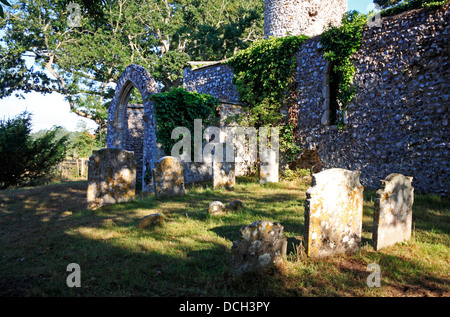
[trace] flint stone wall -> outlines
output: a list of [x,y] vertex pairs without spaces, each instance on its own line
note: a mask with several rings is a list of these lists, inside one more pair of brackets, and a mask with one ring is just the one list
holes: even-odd
[[276,222],[273,223],[265,221],[258,221],[241,228],[241,236],[239,240],[234,242],[231,249],[232,259],[232,273],[236,275],[240,275],[251,272],[261,272],[269,266],[280,262],[286,256],[287,240],[283,233],[283,226]]
[[88,177],[88,182],[87,201],[89,209],[96,209],[106,205],[129,201],[135,198],[136,172],[136,164],[133,152],[120,149],[110,148],[93,151],[93,155],[89,158]]
[[329,98],[328,75],[329,65],[319,48],[319,37],[308,40],[297,54],[298,62],[295,76],[297,84],[298,100],[296,105],[290,109],[297,117],[296,137],[300,147],[306,150],[317,150],[324,169],[336,167],[352,170],[361,170],[361,182],[366,188],[378,189],[379,180],[393,172],[414,176],[414,186],[419,192],[438,193],[447,197],[450,193],[450,168],[449,109],[449,58],[450,54],[449,31],[450,14],[448,5],[442,10],[425,9],[406,12],[400,15],[383,19],[381,28],[364,28],[361,48],[353,57],[356,73],[353,81],[358,94],[347,109],[345,129],[339,130],[329,122]]
[[322,1],[312,0],[265,0],[264,29],[264,38],[269,38],[270,36],[279,37],[283,37],[289,35],[295,36],[300,35],[314,36],[322,33],[324,29],[330,22],[334,25],[340,24],[342,15],[347,11],[347,0],[326,0]]
[[414,189],[411,185],[413,178],[394,173],[387,176],[385,180],[382,180],[382,187],[377,192],[377,197],[375,200],[373,229],[373,245],[375,250],[400,242],[406,241],[411,238],[412,220],[412,207],[414,200]]
[[184,74],[183,85],[188,91],[209,94],[223,101],[234,102],[239,102],[239,95],[235,87],[232,82],[234,74],[231,67],[222,62],[218,62],[215,64],[193,68],[187,66],[184,70]]
[[142,184],[143,178],[143,151],[144,129],[144,107],[141,105],[129,105],[127,108],[126,119],[127,123],[126,140],[126,144],[125,149],[129,151],[134,151],[135,159],[137,163],[136,168],[136,184]]
[[315,257],[323,257],[339,253],[356,252],[359,248],[361,240],[363,201],[363,187],[359,181],[360,172],[341,169],[329,169],[312,175],[311,187],[306,192],[307,197],[305,207],[305,246],[307,255]]
[[[304,43],[296,54],[297,64],[294,75],[297,86],[297,103],[287,109],[296,123],[295,134],[297,144],[306,151],[317,153],[323,169],[338,168],[361,171],[361,182],[366,188],[377,189],[381,179],[393,172],[414,176],[415,191],[450,196],[450,173],[449,104],[450,78],[449,4],[442,9],[425,9],[408,11],[399,15],[381,19],[382,27],[364,28],[361,49],[352,57],[356,70],[354,84],[358,94],[347,109],[344,129],[338,131],[337,126],[331,125],[329,78],[330,65],[324,58],[319,46],[320,36],[312,37]],[[189,90],[209,93],[224,100],[240,101],[232,82],[232,68],[219,63],[195,70],[187,69],[184,84]]]

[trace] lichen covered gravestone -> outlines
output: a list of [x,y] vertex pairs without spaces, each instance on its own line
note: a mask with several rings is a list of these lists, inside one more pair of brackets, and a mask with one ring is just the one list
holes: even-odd
[[239,240],[234,242],[231,249],[232,259],[232,273],[239,276],[245,273],[256,272],[261,272],[272,264],[278,263],[283,259],[286,254],[287,244],[287,240],[283,233],[283,226],[276,222],[272,223],[267,221],[258,221],[241,228],[241,236]]
[[145,217],[141,219],[139,223],[138,222],[138,227],[142,230],[153,227],[158,226],[163,226],[164,224],[164,217],[162,214],[156,213],[157,214],[152,214]]
[[212,202],[211,202],[208,208],[208,214],[212,215],[221,214],[227,213],[227,209],[225,205],[222,202],[218,201],[214,201]]
[[213,189],[223,189],[221,188],[230,189],[234,189],[236,184],[235,175],[235,162],[218,162],[214,161],[213,164]]
[[412,207],[414,199],[414,190],[412,183],[413,178],[394,173],[387,176],[385,180],[382,180],[382,188],[377,191],[377,198],[375,198],[373,232],[373,246],[375,250],[400,242],[409,240],[411,236],[412,218]]
[[136,164],[133,152],[115,148],[95,150],[89,160],[88,175],[88,182],[87,201],[89,209],[96,209],[108,204],[112,204],[129,201],[135,197],[136,173]]
[[359,183],[360,172],[336,168],[323,171],[312,176],[312,182],[311,186],[307,191],[307,198],[305,206],[305,234],[306,252],[308,256],[320,257],[327,256],[338,253],[353,252],[358,251],[361,240],[363,201],[363,186]]
[[170,156],[166,156],[161,158],[155,163],[155,167],[153,169],[153,178],[155,189],[155,193],[156,197],[173,196],[185,195],[184,179],[183,174],[183,168],[179,160],[175,157]]

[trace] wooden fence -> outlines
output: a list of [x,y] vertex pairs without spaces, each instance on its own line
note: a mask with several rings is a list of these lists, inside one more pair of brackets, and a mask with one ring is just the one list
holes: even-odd
[[79,158],[77,159],[66,160],[58,164],[57,173],[61,181],[64,181],[76,179],[87,179],[88,170],[88,166],[89,158]]

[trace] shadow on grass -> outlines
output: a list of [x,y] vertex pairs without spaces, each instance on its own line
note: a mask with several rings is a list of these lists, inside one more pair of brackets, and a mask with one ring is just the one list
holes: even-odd
[[[190,191],[186,196],[160,200],[150,197],[130,203],[107,206],[96,212],[87,210],[79,200],[85,200],[86,185],[77,183],[64,187],[49,187],[28,191],[11,191],[4,195],[0,194],[0,249],[2,253],[0,260],[0,295],[5,296],[368,296],[378,295],[377,290],[368,288],[366,284],[368,264],[373,262],[381,265],[382,283],[381,293],[388,296],[448,296],[449,280],[436,275],[419,259],[409,259],[384,252],[366,252],[358,256],[343,256],[321,260],[307,259],[299,260],[291,271],[270,272],[263,277],[238,280],[231,279],[228,270],[230,251],[226,244],[211,240],[210,236],[195,236],[195,248],[186,244],[184,236],[171,237],[164,228],[152,231],[140,231],[134,227],[142,215],[134,211],[156,212],[164,206],[169,223],[174,223],[186,216],[193,218],[196,225],[201,226],[211,223],[202,212],[212,199],[228,201],[240,198],[248,203],[255,200],[240,193],[224,191]],[[434,201],[431,209],[429,201],[419,199],[416,205],[419,209],[416,220],[416,228],[429,228],[431,219],[435,225],[449,215],[444,213],[449,204]],[[296,252],[301,245],[304,226],[301,220],[287,217],[279,221],[293,236],[288,238],[288,254]],[[239,239],[241,226],[249,223],[240,224],[241,218],[235,216],[208,230],[230,242]],[[70,288],[66,285],[67,267],[71,263],[78,263],[81,268],[81,288]],[[273,214],[264,206],[268,203],[257,199],[255,204],[262,207],[256,211],[244,208],[243,213],[251,218],[260,217],[274,218]],[[153,249],[153,244],[164,243],[160,250]],[[301,203],[294,195],[286,195],[291,200]],[[112,230],[108,230],[107,220],[112,220]],[[273,195],[275,200],[285,195]],[[105,230],[105,235],[95,236]],[[441,225],[440,229],[445,230],[446,225]],[[221,220],[210,221],[219,224]]]

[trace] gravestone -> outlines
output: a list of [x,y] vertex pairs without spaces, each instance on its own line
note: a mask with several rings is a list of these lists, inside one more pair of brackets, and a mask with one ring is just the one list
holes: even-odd
[[287,240],[283,233],[283,226],[276,222],[272,223],[267,221],[257,221],[248,226],[242,227],[240,231],[241,235],[240,239],[234,242],[231,249],[232,259],[232,272],[236,275],[253,272],[257,273],[262,271],[271,265],[279,263],[286,256]]
[[159,159],[155,164],[155,166],[152,171],[156,197],[175,196],[184,195],[185,191],[184,185],[183,168],[179,160],[175,157],[170,156],[166,156]]
[[138,224],[138,227],[142,230],[153,227],[158,226],[163,226],[164,224],[164,217],[162,214],[156,213],[157,214],[153,214],[143,217]]
[[222,202],[218,201],[214,201],[212,202],[211,202],[208,208],[208,213],[211,215],[222,214],[227,213],[227,209],[225,205]]
[[212,169],[213,179],[213,189],[223,189],[221,188],[230,189],[234,189],[236,184],[235,175],[235,162],[221,162],[213,161]]
[[95,150],[89,159],[88,172],[88,180],[87,201],[89,209],[96,209],[106,205],[129,201],[135,198],[136,174],[136,164],[133,152],[115,148]]
[[274,150],[268,149],[261,152],[261,159],[259,175],[261,184],[268,183],[275,183],[279,181],[279,166],[277,157],[277,153]]
[[382,180],[382,187],[377,192],[377,197],[375,200],[373,230],[373,246],[375,250],[400,242],[406,241],[411,238],[412,216],[412,207],[414,199],[414,190],[412,183],[413,178],[394,173],[387,176],[385,180]]
[[305,245],[307,256],[322,257],[339,253],[352,252],[358,251],[361,240],[362,221],[363,201],[363,186],[359,183],[360,172],[336,168],[323,171],[312,175],[311,187],[306,191],[307,197],[305,208]]

